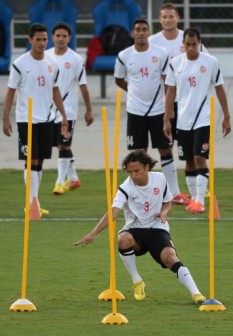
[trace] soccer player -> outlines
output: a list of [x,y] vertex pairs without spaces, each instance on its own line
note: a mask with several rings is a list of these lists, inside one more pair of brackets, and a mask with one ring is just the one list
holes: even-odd
[[[151,171],[156,163],[144,150],[137,150],[129,153],[123,160],[122,166],[127,172],[129,176],[120,186],[113,201],[112,208],[113,221],[116,219],[123,208],[125,220],[125,224],[118,234],[118,247],[120,256],[128,271],[132,278],[134,285],[134,296],[136,300],[140,301],[145,298],[145,284],[138,272],[136,264],[136,257],[141,256],[149,252],[154,260],[164,268],[168,268],[175,273],[178,279],[189,291],[195,303],[199,304],[203,303],[206,299],[200,292],[195,283],[189,271],[177,257],[176,251],[169,232],[169,225],[167,221],[167,216],[171,207],[171,201],[173,197],[163,173]],[[97,235],[102,231],[108,227],[108,213],[106,213],[93,230],[88,234],[73,244],[79,245],[92,243]]]
[[[159,20],[162,28],[163,29],[159,32],[150,36],[149,39],[149,43],[157,44],[163,47],[167,50],[170,59],[180,54],[185,51],[183,44],[183,35],[184,31],[178,28],[178,26],[180,19],[179,13],[177,7],[172,3],[167,3],[163,4],[160,8]],[[174,103],[174,114],[171,120],[172,130],[172,135],[173,141],[177,139],[177,132],[176,128],[177,118],[177,100]],[[208,52],[202,43],[200,43],[200,51]],[[209,193],[207,189],[206,197],[209,197]]]
[[189,200],[185,195],[181,194],[178,183],[177,172],[172,152],[172,144],[166,138],[163,133],[163,116],[165,108],[164,103],[165,99],[164,94],[164,81],[167,69],[169,58],[166,50],[160,46],[149,44],[148,39],[150,34],[149,29],[148,22],[143,19],[136,19],[133,24],[132,33],[134,40],[134,45],[124,50],[119,53],[116,61],[114,74],[116,84],[121,88],[127,92],[127,144],[129,150],[138,149],[142,149],[147,150],[150,135],[152,147],[158,149],[160,156],[162,170],[167,180],[173,196],[173,202],[183,204],[189,204]]
[[25,184],[27,180],[27,141],[28,119],[28,97],[32,98],[33,105],[32,130],[32,150],[31,177],[30,203],[35,196],[38,201],[41,215],[48,215],[48,210],[41,208],[38,198],[39,187],[42,179],[42,168],[44,159],[51,159],[52,146],[53,114],[50,107],[55,103],[61,115],[61,127],[60,132],[66,134],[68,125],[59,87],[59,71],[57,62],[52,58],[44,53],[47,45],[48,39],[47,27],[41,24],[35,24],[30,27],[29,34],[29,41],[31,45],[31,50],[22,55],[13,62],[8,82],[8,88],[3,109],[3,131],[5,135],[11,136],[12,132],[12,127],[9,116],[17,88],[18,94],[16,108],[16,119],[19,137],[19,160],[25,160],[25,170],[24,172]]
[[223,84],[223,79],[220,70],[218,60],[213,56],[199,51],[199,47],[201,40],[199,31],[194,28],[190,28],[184,31],[184,44],[185,52],[171,60],[166,80],[167,89],[166,100],[166,108],[164,118],[164,132],[168,139],[172,140],[172,136],[170,119],[173,114],[173,107],[175,98],[177,97],[178,105],[177,133],[179,153],[179,159],[186,161],[186,165],[185,169],[187,185],[192,199],[186,210],[192,213],[201,213],[205,211],[204,198],[208,182],[208,178],[209,172],[206,160],[208,159],[209,151],[210,109],[209,103],[212,88],[214,85],[224,116],[222,125],[224,137],[231,131],[230,117],[227,99]]
[[77,118],[78,108],[78,96],[77,87],[79,86],[86,108],[85,119],[87,126],[91,125],[93,121],[92,107],[91,104],[87,84],[85,68],[81,56],[67,46],[71,37],[71,28],[66,23],[60,22],[53,28],[52,35],[54,47],[46,51],[46,54],[54,57],[58,62],[61,80],[60,88],[67,116],[69,127],[69,137],[64,136],[60,133],[61,121],[61,115],[58,110],[54,107],[55,118],[54,125],[54,146],[58,147],[59,154],[58,163],[58,175],[53,192],[56,195],[62,195],[65,190],[73,190],[80,187],[80,181],[75,166],[75,160],[71,148],[72,141],[75,123]]

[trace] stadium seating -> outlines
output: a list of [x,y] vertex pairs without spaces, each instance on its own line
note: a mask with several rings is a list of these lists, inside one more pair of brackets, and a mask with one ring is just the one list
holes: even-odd
[[37,23],[42,23],[47,26],[49,35],[48,44],[47,48],[53,47],[52,36],[52,28],[59,22],[65,22],[71,26],[72,32],[71,41],[70,39],[69,47],[75,50],[76,46],[76,21],[78,13],[77,8],[73,3],[68,0],[39,0],[32,4],[29,9],[29,16],[30,24]]
[[[118,25],[124,27],[129,33],[132,27],[133,21],[137,18],[141,16],[141,7],[136,3],[132,0],[101,0],[103,1],[95,5],[92,12],[94,23],[94,36],[100,36],[104,28],[112,24]],[[98,72],[101,76],[101,98],[106,96],[106,74],[112,74],[114,70],[116,55],[100,55],[102,56],[97,56],[92,65],[93,72]]]
[[0,53],[0,73],[6,73],[9,71],[9,67],[11,59],[11,22],[13,14],[12,8],[7,4],[6,4],[4,0],[0,0]]

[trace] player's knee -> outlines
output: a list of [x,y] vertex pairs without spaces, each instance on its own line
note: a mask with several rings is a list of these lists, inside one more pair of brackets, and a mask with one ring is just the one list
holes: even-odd
[[133,246],[134,244],[134,239],[132,235],[128,232],[123,232],[118,235],[118,246],[119,250],[125,249],[129,249],[128,248]]

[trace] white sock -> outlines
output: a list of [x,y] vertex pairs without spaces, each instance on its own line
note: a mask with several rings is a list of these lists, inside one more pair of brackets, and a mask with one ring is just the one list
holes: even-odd
[[75,161],[74,157],[70,159],[70,161],[67,174],[69,179],[72,181],[77,181],[79,179],[78,176],[77,171],[76,173]]
[[169,186],[171,192],[173,196],[174,197],[175,197],[180,194],[180,191],[178,182],[177,171],[175,163],[172,157],[168,159],[164,160],[161,156],[161,163],[162,171],[165,176]]
[[38,186],[40,187],[41,182],[42,180],[43,170],[39,170],[41,171],[38,171]]
[[177,276],[178,278],[181,284],[182,284],[190,291],[191,295],[195,294],[200,293],[200,292],[197,287],[187,267],[182,266],[178,269]]
[[[34,170],[31,170],[31,178],[30,185],[31,183],[30,190],[30,204],[32,203],[33,197],[36,197],[37,201],[38,199],[38,192],[39,188],[38,179],[38,172]],[[25,185],[27,185],[27,169],[25,169],[24,172],[24,177]],[[38,202],[39,204],[39,201]]]
[[119,253],[122,260],[125,265],[125,266],[132,278],[134,284],[142,281],[142,279],[139,274],[137,270],[136,261],[136,257],[133,250],[126,252],[128,253],[127,255],[123,255],[120,253]]
[[196,183],[196,176],[186,176],[186,183],[188,187],[189,192],[191,196],[191,199],[194,200],[196,199],[197,192]]
[[70,162],[70,158],[59,158],[58,161],[58,177],[56,183],[57,184],[64,184],[66,175],[67,175],[68,169]]
[[208,182],[208,178],[206,176],[199,174],[197,176],[197,182],[196,180],[197,186],[197,192],[196,201],[199,202],[204,205],[205,201],[204,202],[205,193],[207,189]]

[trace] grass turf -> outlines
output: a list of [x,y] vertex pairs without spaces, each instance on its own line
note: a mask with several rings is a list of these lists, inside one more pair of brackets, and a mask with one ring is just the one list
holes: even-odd
[[[24,212],[25,193],[22,171],[10,170],[0,170],[1,191],[0,196],[1,210],[0,214],[1,258],[0,287],[0,315],[1,335],[8,336],[16,335],[21,336],[36,335],[61,336],[78,334],[82,336],[117,335],[184,335],[188,336],[231,335],[233,315],[232,311],[233,307],[231,295],[233,291],[231,278],[233,274],[231,263],[232,247],[232,216],[231,203],[232,191],[230,187],[233,176],[233,170],[215,170],[215,187],[222,220],[215,222],[215,298],[223,303],[227,310],[223,312],[200,312],[193,303],[188,292],[177,280],[172,272],[162,269],[147,255],[137,259],[138,268],[146,284],[146,301],[136,303],[133,297],[131,280],[117,254],[116,257],[116,271],[117,287],[125,296],[127,300],[117,303],[117,312],[125,316],[130,322],[126,325],[101,325],[102,319],[113,311],[111,302],[100,302],[97,298],[102,291],[109,288],[109,252],[108,231],[102,232],[93,244],[83,247],[74,247],[72,243],[85,234],[95,225],[106,209],[105,180],[105,171],[81,171],[79,175],[82,182],[80,190],[65,193],[62,197],[52,195],[52,190],[56,175],[54,170],[45,171],[40,192],[41,206],[50,210],[50,214],[47,219],[36,222],[30,222],[29,239],[29,249],[26,298],[36,305],[37,311],[33,313],[21,312],[9,312],[10,305],[21,297],[24,224]],[[173,206],[169,221],[172,237],[178,252],[179,257],[189,268],[200,290],[209,298],[209,236],[208,213],[194,217],[186,213],[183,206]],[[186,191],[183,172],[178,172],[182,192]],[[119,172],[119,183],[126,177],[125,173]],[[121,217],[117,223],[117,229],[124,225]]]

